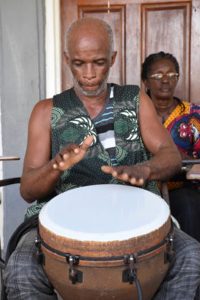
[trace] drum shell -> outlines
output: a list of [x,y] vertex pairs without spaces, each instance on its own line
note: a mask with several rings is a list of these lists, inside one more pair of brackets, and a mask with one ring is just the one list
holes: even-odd
[[[128,268],[123,259],[113,261],[113,257],[122,256],[128,254],[145,252],[147,253],[139,256],[136,264],[137,274],[138,278],[142,287],[143,295],[143,300],[152,298],[164,278],[169,267],[169,263],[164,259],[167,252],[167,243],[163,244],[153,250],[145,251],[148,249],[152,249],[166,238],[171,228],[171,219],[169,218],[160,228],[150,233],[123,241],[101,242],[86,242],[74,240],[54,234],[40,224],[39,225],[39,233],[41,238],[48,247],[43,245],[41,249],[44,256],[44,269],[50,281],[63,299],[70,300],[95,300],[102,299],[106,300],[114,299],[118,300],[137,299],[137,290],[135,285],[128,282],[122,282],[122,274],[124,270]],[[84,257],[90,257],[90,260],[80,260],[78,266],[74,267],[83,273],[83,282],[79,283],[73,284],[69,278],[69,265],[66,261],[66,258],[54,252],[58,251]],[[48,248],[56,249],[56,251],[49,250]],[[101,257],[101,261],[97,260]]]

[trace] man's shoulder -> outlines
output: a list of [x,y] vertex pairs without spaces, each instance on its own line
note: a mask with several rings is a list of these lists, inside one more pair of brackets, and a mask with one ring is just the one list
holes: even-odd
[[37,102],[34,107],[34,110],[41,110],[48,109],[52,107],[52,98],[48,98],[46,99],[42,99]]

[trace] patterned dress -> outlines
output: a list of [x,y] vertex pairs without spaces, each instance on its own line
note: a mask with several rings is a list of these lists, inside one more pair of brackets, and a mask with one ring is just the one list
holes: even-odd
[[[199,159],[200,157],[200,105],[191,104],[185,101],[182,101],[182,104],[177,106],[173,111],[165,122],[164,125],[167,129],[171,135],[180,152],[189,157]],[[200,192],[199,185],[200,185],[198,181],[185,181],[179,182],[168,182],[171,213],[178,221],[182,230],[199,241],[200,241],[200,217],[199,219],[200,211]]]
[[164,125],[170,133],[172,137],[180,152],[181,152],[188,156],[195,158],[200,158],[200,105],[193,104],[183,101],[185,108],[184,110],[181,105],[177,105],[165,122]]
[[[178,148],[181,153],[192,158],[199,159],[200,157],[200,105],[192,104],[186,101],[182,101],[182,105],[177,105],[167,119],[165,120],[164,125],[169,132],[174,141]],[[182,187],[185,183],[176,181],[177,182],[172,182],[168,183],[169,190],[176,189]]]

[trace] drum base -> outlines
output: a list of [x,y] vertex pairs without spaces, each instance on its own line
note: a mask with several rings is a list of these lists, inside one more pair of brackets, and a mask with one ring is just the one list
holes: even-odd
[[[95,266],[91,261],[87,267],[88,263],[84,262],[84,266],[79,265],[75,268],[82,273],[82,282],[78,282],[73,284],[69,278],[69,265],[64,261],[60,261],[60,258],[55,258],[56,254],[49,253],[49,251],[44,249],[42,253],[48,252],[48,255],[45,255],[45,264],[44,268],[48,275],[50,281],[59,293],[63,300],[112,300],[110,299],[121,300],[138,299],[138,292],[135,283],[124,282],[122,281],[123,271],[127,269],[123,261],[119,262],[104,262],[102,266]],[[164,251],[155,256],[145,259],[138,264],[137,269],[137,277],[142,288],[143,300],[151,300],[162,282],[169,267],[169,263],[164,264]]]
[[142,290],[144,300],[152,299],[164,278],[169,266],[169,261],[165,259],[170,257],[173,252],[173,238],[169,206],[160,197],[143,189],[120,185],[106,184],[73,189],[59,195],[47,203],[39,213],[39,234],[38,251],[43,259],[43,266],[49,280],[64,300],[127,300],[138,299],[138,291],[134,279],[136,274]]

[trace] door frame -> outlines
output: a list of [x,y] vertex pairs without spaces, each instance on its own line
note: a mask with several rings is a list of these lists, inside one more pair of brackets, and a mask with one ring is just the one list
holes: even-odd
[[45,63],[46,85],[46,97],[51,99],[53,95],[61,92],[61,54],[60,21],[60,0],[45,0],[45,39]]

